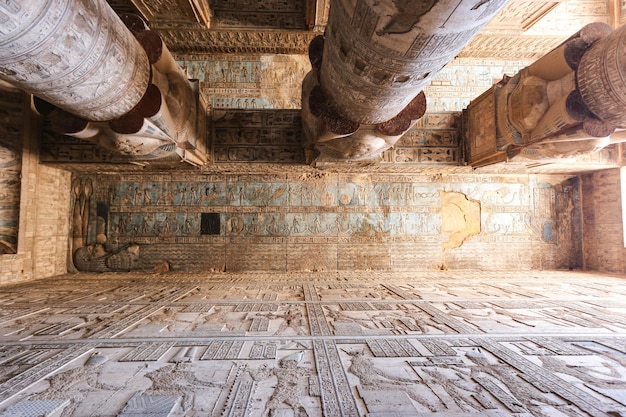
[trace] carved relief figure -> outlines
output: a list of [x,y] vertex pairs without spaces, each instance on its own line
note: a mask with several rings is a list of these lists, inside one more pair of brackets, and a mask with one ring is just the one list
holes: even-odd
[[507,151],[510,158],[525,159],[570,158],[598,151],[611,143],[624,141],[625,136],[623,132],[626,125],[626,114],[623,101],[613,98],[621,96],[626,87],[622,73],[621,54],[615,51],[623,45],[626,26],[614,31],[608,24],[594,23],[586,26],[552,51],[512,77],[507,77],[498,86],[501,92],[495,108],[498,128],[501,133],[497,140],[499,149]]
[[303,405],[301,399],[303,392],[308,386],[306,379],[311,375],[311,370],[298,366],[305,353],[301,351],[285,357],[279,361],[279,366],[275,368],[270,368],[265,365],[255,370],[248,370],[255,381],[260,381],[274,377],[276,378],[276,385],[264,409],[263,416],[274,416],[282,404],[288,405],[293,411],[294,417],[310,417]]
[[506,365],[499,363],[493,363],[488,357],[480,348],[476,347],[466,353],[466,357],[474,363],[473,374],[476,375],[480,373],[486,374],[505,385],[519,405],[519,407],[526,407],[533,415],[542,416],[549,416],[543,409],[547,406],[553,407],[567,415],[572,417],[580,415],[580,411],[562,401],[555,400],[549,393],[544,393],[531,384],[522,379],[517,371]]
[[423,2],[416,3],[411,0],[393,0],[393,3],[398,11],[392,15],[390,19],[376,35],[382,36],[386,34],[401,34],[409,32],[418,22],[421,17],[429,11],[430,11],[437,1],[435,0],[430,0]]
[[301,311],[289,309],[286,312],[277,314],[275,313],[271,313],[266,315],[267,319],[273,320],[280,319],[281,321],[279,326],[275,333],[277,335],[283,335],[287,333],[289,328],[291,332],[295,332],[296,335],[303,335],[307,334],[305,329],[306,321]]
[[182,407],[184,411],[189,411],[193,409],[195,394],[196,389],[220,387],[223,384],[200,380],[194,375],[192,363],[178,362],[173,364],[167,364],[157,369],[146,373],[144,376],[152,381],[152,386],[142,394],[151,395],[178,395],[182,396]]
[[354,352],[346,352],[351,358],[348,372],[358,377],[360,385],[364,390],[387,391],[395,391],[399,390],[404,392],[414,401],[433,412],[439,411],[442,407],[441,401],[436,396],[429,396],[427,399],[420,391],[420,381],[416,379],[411,379],[389,374],[384,370],[377,367],[370,358],[366,357],[363,351],[356,351]]
[[[107,241],[106,220],[97,215],[95,222],[90,221],[91,203],[91,197],[94,192],[94,186],[91,178],[75,178],[72,183],[73,202],[72,215],[72,245],[71,250],[74,267],[80,271],[89,272],[127,272],[138,267],[139,259],[139,245],[131,244],[122,246],[114,245]],[[125,215],[119,215],[118,230],[120,234],[125,234],[127,230],[127,224]],[[88,230],[90,226],[95,227],[95,242],[88,243]],[[135,196],[129,184],[131,194],[127,194],[128,202],[132,204]]]
[[128,272],[138,266],[139,256],[139,245],[126,245],[112,252],[107,252],[102,244],[95,243],[77,249],[74,253],[74,264],[78,270],[86,272]]

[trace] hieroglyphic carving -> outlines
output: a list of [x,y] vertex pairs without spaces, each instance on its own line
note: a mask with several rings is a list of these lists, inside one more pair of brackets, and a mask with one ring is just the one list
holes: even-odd
[[251,112],[247,111],[231,111],[213,122],[213,143],[214,161],[219,162],[270,162],[293,163],[304,162],[304,153],[299,141],[302,134],[302,123],[299,111],[266,111]]
[[[299,55],[275,55],[242,54],[236,57],[231,54],[214,54],[208,59],[186,59],[180,62],[190,77],[197,78],[200,82],[201,94],[213,109],[234,109],[251,110],[274,109],[299,109],[302,84],[302,80],[310,68],[310,64],[306,57]],[[246,127],[246,119],[242,119],[240,127]],[[219,118],[219,112],[214,111],[215,119]],[[247,127],[253,128],[253,124]]]
[[209,344],[209,345],[205,351],[200,357],[200,360],[231,359],[237,359],[243,346],[243,342],[239,341],[217,341]]
[[166,342],[164,343],[143,343],[136,347],[124,356],[118,360],[121,362],[134,362],[153,361],[157,361],[175,344],[172,342]]
[[3,414],[10,415],[18,415],[22,416],[31,415],[50,415],[59,412],[69,404],[69,400],[24,400],[26,401],[21,401],[9,407]]
[[558,392],[560,396],[571,402],[583,410],[593,410],[597,412],[607,412],[608,407],[596,398],[590,395],[576,387],[569,384],[562,379],[552,374],[545,369],[522,357],[517,355],[512,352],[502,348],[495,342],[484,339],[475,339],[478,344],[499,358],[518,370],[523,373],[523,378],[532,384],[538,389],[545,392]]
[[549,13],[559,4],[560,0],[542,3],[530,1],[517,1],[509,2],[497,16],[484,27],[486,31],[501,33],[517,33],[528,30],[530,28],[547,14]]
[[[0,51],[0,76],[25,90],[33,93],[70,112],[90,120],[110,120],[125,114],[137,104],[146,90],[150,73],[148,59],[140,45],[105,1],[81,1],[70,0],[63,2],[45,2],[37,5],[13,0],[2,8],[2,16],[9,18],[12,23],[4,26],[0,32],[3,39]],[[36,24],[38,31],[27,30]]]
[[330,341],[313,341],[315,361],[321,388],[321,394],[323,402],[323,410],[325,415],[335,415],[345,417],[355,417],[359,415],[355,401],[350,391],[350,386],[348,382],[347,377],[341,365],[341,361],[335,343]]
[[[209,3],[204,0],[160,0],[156,1],[136,0],[131,0],[134,6],[147,20],[156,25],[162,24],[168,26],[173,22],[183,27],[203,27],[208,28],[211,24],[211,10],[209,10]],[[119,7],[113,6],[116,11],[121,11]]]
[[[472,200],[481,201],[484,211],[482,232],[468,241],[480,248],[502,241],[524,243],[550,243],[553,247],[541,248],[542,257],[559,250],[566,240],[556,240],[542,232],[542,225],[550,222],[553,237],[560,231],[555,220],[554,197],[559,195],[559,204],[575,206],[580,203],[560,185],[553,186],[524,177],[510,177],[456,175],[447,177],[445,186],[438,177],[382,174],[371,176],[369,181],[354,175],[325,173],[318,178],[307,174],[184,174],[98,175],[93,199],[108,206],[107,226],[108,240],[141,245],[141,265],[149,269],[166,260],[174,267],[188,270],[233,268],[244,269],[289,268],[305,269],[349,267],[382,269],[418,267],[423,268],[441,255],[441,243],[446,237],[442,227],[440,190],[444,187],[461,192]],[[214,234],[202,234],[201,220],[208,213],[215,219]],[[509,266],[540,262],[535,259],[514,257],[512,251]],[[564,255],[548,258],[551,265],[569,264],[569,257]],[[422,250],[416,252],[410,245],[421,241]],[[206,256],[206,249],[211,248],[211,256]]]
[[126,404],[118,416],[121,417],[132,417],[140,413],[150,413],[150,415],[156,416],[167,415],[172,412],[178,403],[179,397],[174,395],[170,396],[158,395],[134,395]]
[[181,28],[160,27],[158,30],[165,42],[173,53],[180,55],[184,54],[192,58],[206,57],[210,54],[242,53],[247,54],[298,54],[303,55],[307,53],[309,43],[317,34],[305,31],[266,31],[244,30],[188,30]]
[[411,343],[406,340],[399,340],[371,339],[366,342],[375,357],[403,357],[420,356],[418,351]]
[[498,36],[478,34],[473,38],[463,50],[459,53],[459,57],[468,58],[488,58],[511,59],[536,59],[557,46],[568,36],[564,35],[558,36],[551,35],[526,35],[522,37],[502,35]]
[[428,163],[457,164],[461,163],[460,141],[459,137],[460,133],[455,122],[458,113],[434,113],[427,114],[421,119],[397,141],[393,148],[382,153],[382,162],[398,164]]
[[87,345],[77,345],[55,353],[53,356],[34,365],[24,372],[0,384],[0,398],[7,400],[34,383],[47,376],[79,357],[93,350],[93,346]]
[[[569,314],[609,314],[614,321],[624,304],[622,295],[626,290],[618,278],[605,278],[595,274],[537,271],[520,273],[479,271],[435,271],[398,273],[354,272],[211,274],[176,274],[156,282],[153,274],[105,277],[106,283],[93,275],[69,276],[30,284],[28,293],[17,293],[15,285],[0,290],[0,300],[11,300],[11,310],[31,311],[29,300],[47,294],[48,308],[65,316],[89,312],[121,322],[128,329],[144,319],[160,323],[152,333],[83,334],[82,340],[35,344],[21,335],[0,331],[5,348],[0,349],[0,385],[73,345],[91,346],[90,340],[98,341],[98,351],[82,365],[78,360],[50,369],[45,381],[33,378],[28,387],[20,389],[22,401],[69,400],[68,410],[87,415],[98,409],[109,415],[120,415],[131,397],[147,407],[156,404],[158,398],[179,399],[179,406],[186,411],[237,415],[270,411],[276,406],[313,415],[321,414],[378,415],[387,412],[479,413],[584,414],[612,415],[624,411],[622,394],[625,369],[622,329],[612,334],[570,324],[558,331],[559,337],[543,334],[541,321],[553,322],[547,315],[537,314],[549,308],[576,306]],[[199,313],[218,307],[225,309],[213,322],[227,328],[246,328],[259,314],[231,312],[239,304],[277,305],[277,299],[283,313],[305,304],[309,322],[316,314],[334,326],[337,321],[332,312],[341,311],[366,320],[388,332],[383,336],[364,336],[361,329],[344,325],[340,341],[331,333],[313,332],[309,335],[279,335],[240,332],[234,339],[196,331],[174,342],[164,327],[191,329]],[[480,334],[478,328],[466,329],[464,338],[424,331],[418,337],[387,330],[411,329],[425,311],[446,313],[445,305],[453,304],[458,308],[477,311],[484,324],[493,318],[493,329],[510,311],[496,311],[502,307],[535,318],[522,334]],[[289,403],[293,391],[282,388],[298,386],[299,399]],[[602,297],[610,307],[587,307]],[[15,401],[0,402],[0,414]],[[85,285],[80,291],[68,289],[80,281]],[[109,401],[112,395],[123,394],[123,401]],[[126,355],[138,353],[131,362],[124,361]],[[63,322],[78,322],[75,317],[63,317]],[[480,314],[492,310],[501,316]],[[509,316],[526,322],[523,316]]]
[[[489,7],[470,9],[471,5],[458,5],[449,13],[440,13],[432,9],[435,2],[428,3],[423,7],[403,13],[404,7],[382,2],[360,1],[353,9],[342,7],[331,9],[325,51],[320,72],[322,89],[343,116],[361,123],[379,123],[390,119],[400,112],[428,82],[462,47],[505,3],[492,1]],[[368,106],[374,106],[378,108],[375,116],[367,113]],[[429,16],[421,20],[421,27],[415,31],[413,26],[423,15]],[[405,20],[397,19],[401,14]],[[411,52],[406,56],[407,49]]]
[[287,2],[279,0],[264,0],[260,1],[240,0],[235,2],[222,0],[211,2],[212,9],[214,14],[213,22],[215,23],[215,28],[254,28],[277,29],[305,29],[305,0],[299,0]]

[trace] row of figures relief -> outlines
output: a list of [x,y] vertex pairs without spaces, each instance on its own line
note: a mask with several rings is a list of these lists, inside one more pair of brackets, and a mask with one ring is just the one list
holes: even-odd
[[250,206],[383,206],[391,205],[404,206],[419,204],[436,204],[440,201],[438,188],[418,185],[411,183],[389,183],[367,184],[349,183],[329,184],[293,183],[236,183],[166,182],[154,183],[121,183],[117,188],[110,186],[107,199],[110,205],[120,204],[124,206],[218,206],[227,205]]
[[[220,215],[220,234],[235,236],[282,237],[313,236],[412,236],[421,235],[438,236],[441,232],[441,221],[438,213],[265,213],[250,213],[252,214]],[[121,237],[138,237],[199,236],[201,232],[201,213],[111,213],[111,229],[114,235]]]
[[200,213],[120,213],[112,215],[112,229],[113,233],[119,236],[134,237],[144,237],[191,236],[200,234]]

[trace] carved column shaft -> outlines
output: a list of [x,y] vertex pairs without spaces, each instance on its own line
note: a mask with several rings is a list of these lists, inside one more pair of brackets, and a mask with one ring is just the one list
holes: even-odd
[[150,68],[146,54],[135,38],[104,0],[8,0],[0,3],[0,78],[5,80],[71,113],[91,121],[104,121],[119,117],[131,110],[143,96],[149,82]]
[[605,122],[615,127],[626,128],[626,24],[609,35],[597,41],[582,57],[577,73],[577,82],[584,102],[592,113]]
[[363,124],[377,124],[391,119],[403,110],[429,82],[432,77],[454,58],[465,45],[506,3],[501,0],[431,0],[422,2],[381,0],[354,0],[350,1],[337,1],[332,4],[325,40],[320,76],[320,84],[325,95],[341,116]]
[[[481,155],[468,161],[476,166],[502,161],[504,156],[510,160],[565,158],[575,157],[595,152],[610,144],[624,140],[623,130],[626,124],[626,25],[614,30],[604,23],[592,23],[584,27],[558,47],[512,77],[505,79],[491,89],[498,94],[494,100],[493,119],[498,127],[497,131],[475,131],[483,137],[470,137],[469,155]],[[467,113],[468,126],[481,124],[486,116],[488,106],[469,105]]]
[[318,164],[325,157],[344,160],[374,161],[384,150],[388,149],[422,117],[426,110],[426,99],[422,90],[434,75],[453,59],[464,46],[505,4],[507,0],[430,0],[419,2],[407,0],[336,0],[332,5],[325,36],[314,39],[310,44],[309,53],[313,69],[303,82],[303,122],[307,148],[321,153],[319,157],[310,151],[311,160],[314,155]]

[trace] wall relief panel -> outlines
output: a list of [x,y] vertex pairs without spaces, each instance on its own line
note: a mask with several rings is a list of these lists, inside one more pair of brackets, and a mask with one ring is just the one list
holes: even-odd
[[[75,179],[74,228],[75,248],[99,243],[107,253],[120,249],[134,251],[134,244],[140,248],[136,267],[150,269],[167,261],[173,269],[192,270],[274,270],[393,269],[446,267],[454,268],[464,265],[463,257],[473,257],[481,262],[482,267],[530,268],[534,263],[545,262],[549,265],[570,267],[579,251],[572,242],[578,232],[576,224],[564,222],[557,207],[575,214],[580,203],[572,184],[553,184],[523,177],[452,175],[441,177],[402,175],[343,175],[318,172],[314,174],[134,174],[89,176],[77,175]],[[460,245],[445,246],[451,236],[459,230],[444,218],[444,194],[460,196],[481,205],[480,213]],[[502,244],[524,246],[525,255],[498,258]],[[424,250],[411,250],[411,244],[421,245]]]

